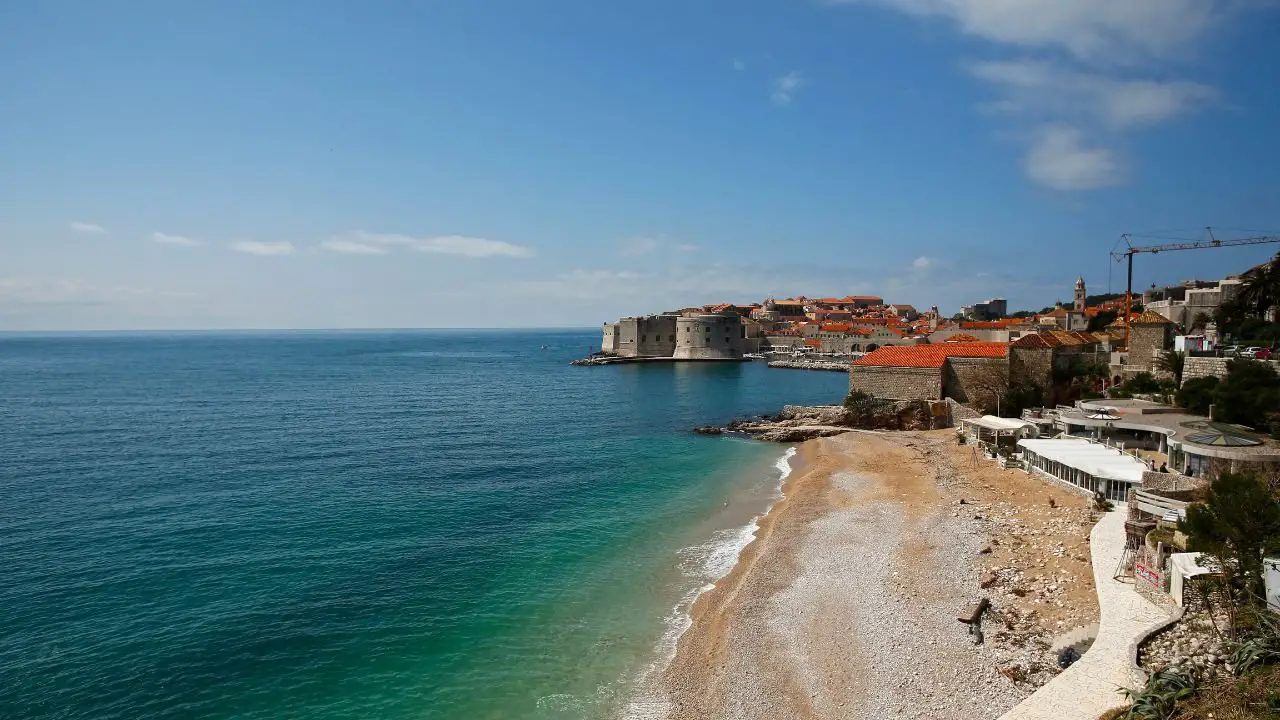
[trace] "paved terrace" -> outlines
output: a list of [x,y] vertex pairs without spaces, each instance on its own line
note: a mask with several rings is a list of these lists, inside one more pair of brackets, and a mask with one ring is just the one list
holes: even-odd
[[1117,504],[1118,509],[1106,514],[1091,531],[1090,546],[1101,616],[1098,636],[1090,649],[1074,664],[1004,715],[1000,720],[1095,720],[1107,710],[1124,704],[1124,699],[1118,691],[1121,686],[1135,688],[1145,683],[1145,675],[1133,666],[1132,646],[1141,636],[1173,618],[1169,611],[1150,602],[1135,592],[1131,584],[1116,581],[1112,577],[1122,555],[1125,542],[1124,524],[1127,514],[1123,504]]

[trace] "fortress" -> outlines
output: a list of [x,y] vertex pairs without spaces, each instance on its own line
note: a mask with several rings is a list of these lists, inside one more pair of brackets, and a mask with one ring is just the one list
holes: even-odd
[[603,325],[602,353],[623,358],[665,358],[677,360],[743,360],[746,330],[741,315],[732,311],[718,313],[689,314],[669,313],[639,317],[628,317]]

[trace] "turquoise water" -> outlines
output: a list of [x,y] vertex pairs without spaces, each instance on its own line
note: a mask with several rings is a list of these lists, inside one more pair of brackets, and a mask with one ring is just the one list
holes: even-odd
[[776,493],[783,446],[691,435],[689,427],[798,404],[837,401],[847,382],[842,374],[768,370],[760,363],[576,368],[566,364],[597,340],[597,332],[494,332],[450,332],[0,336],[0,568],[0,718],[587,718],[613,715],[637,692],[637,679],[661,662],[681,624],[680,604],[729,567],[751,521]]

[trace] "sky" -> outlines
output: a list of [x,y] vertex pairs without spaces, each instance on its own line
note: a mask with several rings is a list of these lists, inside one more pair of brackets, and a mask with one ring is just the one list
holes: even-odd
[[[1280,232],[1280,92],[1280,8],[1275,0],[539,0],[174,2],[50,0],[0,3],[0,330],[478,327],[589,327],[622,316],[712,302],[752,302],[769,296],[870,294],[947,312],[994,295],[1031,310],[1070,298],[1076,276],[1084,276],[1091,293],[1124,290],[1124,268],[1108,258],[1121,235],[1242,237]],[[1223,277],[1266,260],[1280,245],[1138,256],[1134,286]]]

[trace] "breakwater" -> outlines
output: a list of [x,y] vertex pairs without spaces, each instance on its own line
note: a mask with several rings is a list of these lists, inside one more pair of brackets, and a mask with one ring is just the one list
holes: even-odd
[[850,363],[846,361],[842,362],[836,361],[814,360],[775,360],[768,363],[769,368],[817,370],[849,373]]

